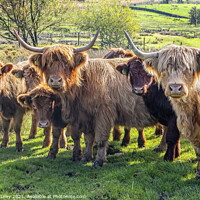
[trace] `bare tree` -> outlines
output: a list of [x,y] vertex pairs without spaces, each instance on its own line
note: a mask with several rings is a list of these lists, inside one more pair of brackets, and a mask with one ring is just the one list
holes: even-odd
[[13,29],[16,28],[26,42],[30,36],[33,45],[38,45],[38,34],[48,28],[57,24],[61,23],[64,15],[69,6],[66,2],[67,1],[69,4],[69,0],[31,0],[0,0],[0,26],[1,30],[0,35],[1,36],[7,39],[14,40]]

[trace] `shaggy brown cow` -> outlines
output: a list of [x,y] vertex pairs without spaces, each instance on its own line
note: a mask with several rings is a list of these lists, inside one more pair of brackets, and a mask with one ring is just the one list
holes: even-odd
[[[128,58],[135,57],[135,56],[132,52],[128,52],[121,48],[112,48],[107,54],[103,56],[104,59],[121,58]],[[145,147],[146,142],[146,138],[143,129],[139,130],[137,130],[138,132],[138,147],[140,148]],[[126,146],[129,144],[130,140],[130,132],[131,128],[125,127],[124,130],[124,137],[121,146]],[[119,128],[119,126],[114,126],[113,131],[113,140],[115,140],[119,141],[120,139],[121,134],[122,134]],[[166,147],[165,137],[164,135],[158,147],[154,148],[158,151],[161,151],[167,148]],[[163,128],[161,124],[157,124],[156,126],[155,135],[162,135],[163,133]]]
[[[126,78],[115,70],[116,66],[125,62],[126,62],[126,59],[87,59],[87,54],[82,53],[92,47],[96,39],[97,35],[88,46],[80,48],[75,48],[71,46],[61,45],[57,45],[41,48],[28,46],[18,35],[16,35],[24,47],[30,50],[40,52],[30,57],[30,63],[42,72],[45,82],[55,91],[60,93],[62,105],[62,120],[77,127],[84,132],[86,143],[86,147],[84,159],[89,161],[92,157],[92,149],[94,141],[96,141],[98,150],[94,166],[102,166],[106,160],[106,150],[108,142],[110,130],[115,124],[120,125],[139,128],[155,125],[156,121],[148,112],[142,98],[132,93],[130,84]],[[77,134],[74,142],[76,146],[80,145],[80,134]],[[75,150],[80,152],[80,148]]]
[[[21,136],[21,127],[23,119],[26,109],[19,105],[17,101],[17,96],[20,94],[25,92],[26,90],[25,84],[21,84],[23,83],[18,79],[13,76],[9,73],[8,72],[13,68],[13,64],[6,64],[4,67],[1,63],[0,66],[0,113],[2,118],[2,122],[4,134],[3,139],[1,145],[1,147],[7,147],[9,140],[9,132],[11,119],[13,119],[13,127],[16,134],[16,151],[19,152],[23,151],[23,148]],[[15,69],[19,66],[14,66]]]
[[194,147],[197,157],[198,162],[196,176],[200,179],[200,108],[200,99],[199,84],[198,80],[200,69],[200,57],[199,55],[200,49],[182,46],[172,45],[165,48],[157,52],[153,53],[144,53],[138,50],[133,43],[127,33],[126,35],[133,49],[135,54],[144,59],[145,59],[144,63],[147,69],[152,71],[158,78],[161,84],[164,89],[165,93],[169,98],[176,113],[177,117],[177,125],[179,130],[183,135],[184,137],[188,138]]
[[[31,91],[33,89],[38,85],[40,84],[40,78],[41,78],[37,71],[27,63],[28,64],[24,65],[22,69],[16,69],[11,72],[16,78],[24,79],[26,84],[27,92]],[[43,147],[48,147],[51,143],[52,139],[51,134],[51,126],[45,127],[43,127],[43,124],[38,124],[38,118],[35,112],[36,112],[35,109],[30,108],[33,110],[32,117],[32,122],[31,131],[29,137],[30,139],[35,137],[37,133],[37,126],[44,128],[44,133],[45,137],[43,143]],[[62,148],[66,148],[67,144],[67,140],[64,132],[62,129],[62,133],[60,137],[60,147]]]

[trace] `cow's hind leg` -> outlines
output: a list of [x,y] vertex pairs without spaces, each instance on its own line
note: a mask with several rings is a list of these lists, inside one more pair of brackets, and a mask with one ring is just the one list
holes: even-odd
[[125,127],[124,130],[125,131],[121,146],[128,146],[128,145],[130,142],[130,132],[131,128],[129,128]]
[[164,132],[161,139],[160,143],[156,148],[155,146],[154,151],[159,152],[165,151],[167,149],[166,136],[167,131],[167,127],[164,127]]
[[[167,151],[164,157],[164,160],[171,161],[173,161],[175,158],[176,157],[180,155],[180,145],[179,146],[180,140],[179,142],[180,138],[180,133],[177,127],[176,122],[176,117],[172,117],[168,124],[168,126],[166,135]],[[179,148],[178,150],[175,149]]]
[[64,131],[64,129],[62,129],[60,138],[59,139],[60,144],[60,148],[66,148],[67,146],[67,140],[66,135]]
[[146,145],[146,138],[144,133],[144,129],[137,129],[138,131],[138,147],[141,148],[145,147]]
[[163,127],[164,129],[163,125],[162,125],[159,123],[157,123],[156,126],[155,133],[153,134],[157,135],[161,135],[165,132],[164,131]]
[[3,132],[3,137],[1,145],[1,147],[7,147],[9,140],[9,131],[10,121],[12,120],[7,120],[3,118],[2,117],[2,122],[3,130],[4,134]]
[[17,112],[14,118],[14,127],[13,127],[16,134],[16,150],[17,152],[21,152],[23,151],[23,147],[21,135],[21,129],[24,113],[24,111],[21,111],[21,110]]
[[113,134],[113,141],[120,141],[120,138],[122,134],[118,125],[115,125],[113,129],[112,136]]

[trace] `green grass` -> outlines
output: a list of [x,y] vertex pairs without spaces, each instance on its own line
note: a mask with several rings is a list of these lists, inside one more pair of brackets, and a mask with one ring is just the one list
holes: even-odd
[[[200,33],[200,25],[196,26],[189,24],[189,19],[182,19],[171,17],[166,16],[146,11],[142,11],[136,10],[138,11],[132,11],[137,13],[137,14],[141,29],[141,32],[137,38],[134,38],[134,41],[139,41],[140,44],[136,45],[146,51],[158,50],[169,44],[186,45],[186,46],[195,47],[199,48],[200,44],[200,39],[199,41]],[[160,10],[167,12],[180,14],[181,13],[187,14],[191,6],[192,8],[196,4],[157,4],[155,5],[143,5],[143,7],[150,8]],[[197,5],[199,9],[200,4]],[[145,41],[145,48],[144,45],[144,39]]]
[[[92,167],[92,162],[86,164],[78,163],[71,161],[72,149],[73,142],[71,138],[68,138],[68,145],[71,150],[60,149],[56,159],[52,160],[46,159],[49,148],[41,149],[43,137],[41,128],[36,139],[27,140],[29,129],[30,119],[27,115],[23,128],[22,134],[24,141],[24,152],[20,153],[15,152],[14,134],[13,133],[8,148],[4,149],[0,149],[0,177],[1,181],[0,186],[0,198],[4,196],[3,200],[6,196],[16,199],[21,196],[24,199],[30,199],[31,195],[40,197],[34,199],[47,199],[48,195],[54,199],[58,199],[56,195],[61,195],[62,199],[73,199],[74,196],[81,195],[84,199],[101,200],[99,199],[116,200],[127,200],[132,199],[137,200],[148,200],[169,199],[178,200],[183,199],[192,200],[196,200],[200,198],[199,188],[200,182],[195,179],[195,171],[196,163],[194,162],[195,156],[193,149],[188,141],[181,139],[182,149],[181,156],[172,163],[163,161],[163,153],[157,153],[153,151],[154,146],[159,145],[160,137],[151,134],[153,129],[146,129],[145,131],[147,138],[147,144],[145,149],[137,149],[137,134],[135,130],[132,130],[131,139],[131,143],[128,147],[120,148],[120,142],[110,142],[117,148],[123,151],[123,154],[109,155],[108,162],[101,168],[96,169]],[[84,143],[82,140],[81,144],[84,148]]]
[[189,12],[192,8],[192,7],[196,6],[198,10],[199,8],[200,10],[200,4],[154,4],[150,5],[139,5],[139,7],[143,7],[145,8],[152,9],[165,12],[178,15],[182,16],[189,17]]

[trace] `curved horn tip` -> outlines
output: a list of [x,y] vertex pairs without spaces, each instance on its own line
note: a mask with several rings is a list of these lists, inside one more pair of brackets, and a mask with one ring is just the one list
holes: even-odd
[[129,35],[125,30],[124,32],[126,37],[128,41],[130,46],[131,46],[133,51],[135,55],[141,59],[145,59],[150,58],[158,57],[159,53],[157,52],[149,53],[145,53],[139,50],[135,45]]
[[19,35],[15,29],[13,30],[16,37],[20,44],[26,49],[30,51],[43,53],[44,51],[44,49],[43,48],[35,47],[31,46],[24,41]]
[[75,53],[86,51],[90,49],[91,47],[92,49],[92,47],[95,43],[97,38],[100,31],[100,28],[99,28],[93,39],[88,45],[84,47],[80,47],[75,49],[74,52]]

